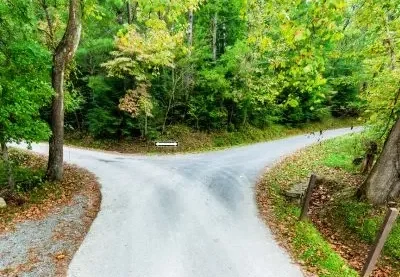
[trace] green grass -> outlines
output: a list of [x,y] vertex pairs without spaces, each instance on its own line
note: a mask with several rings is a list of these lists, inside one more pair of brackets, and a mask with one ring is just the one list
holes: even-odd
[[[295,128],[287,126],[277,125],[272,125],[267,128],[262,130],[249,126],[238,131],[231,132],[223,131],[209,133],[196,131],[186,126],[180,125],[170,126],[164,135],[153,141],[147,141],[131,139],[118,140],[102,139],[96,139],[88,135],[77,133],[70,133],[66,135],[66,143],[75,146],[130,153],[189,152],[194,152],[214,150],[253,143],[267,141],[284,137],[312,132],[343,127],[347,127],[358,124],[354,118],[340,119],[334,119],[330,118],[322,121],[302,125]],[[179,147],[175,148],[158,148],[154,146],[154,141],[175,141],[179,142]]]
[[308,264],[319,269],[319,276],[334,277],[340,276],[355,277],[359,275],[357,273],[346,265],[341,257],[337,253],[333,251],[329,245],[318,231],[312,224],[305,222],[299,222],[294,225],[295,231],[295,236],[293,240],[293,243],[296,249],[302,249],[303,251],[299,252],[299,258]]
[[355,173],[359,167],[353,165],[353,161],[355,157],[359,157],[363,155],[364,148],[363,146],[368,139],[363,135],[357,135],[350,138],[346,136],[324,142],[321,147],[321,153],[323,156],[323,165],[334,168],[343,169],[349,172]]
[[[358,276],[356,271],[350,268],[342,258],[334,251],[312,223],[308,222],[299,222],[300,209],[298,205],[294,203],[288,202],[282,194],[282,190],[288,188],[293,184],[306,180],[310,174],[322,160],[313,155],[318,146],[314,146],[309,150],[312,154],[307,156],[298,155],[294,158],[290,157],[276,167],[268,171],[260,185],[259,189],[267,195],[269,202],[267,205],[273,216],[274,226],[278,226],[278,230],[275,230],[281,239],[287,241],[289,248],[296,259],[298,260],[311,271],[318,274],[318,276],[335,277],[339,276],[350,277]],[[265,206],[260,204],[260,210]],[[258,202],[260,203],[260,199],[258,195]]]
[[[349,237],[354,238],[361,243],[372,244],[385,216],[386,208],[377,208],[365,202],[360,201],[354,197],[355,191],[364,178],[358,174],[359,167],[352,164],[354,158],[362,156],[364,148],[368,141],[368,137],[364,134],[356,134],[330,140],[308,148],[286,159],[266,174],[261,184],[261,189],[268,196],[272,214],[277,226],[281,226],[277,232],[282,232],[282,224],[290,235],[289,244],[293,254],[296,258],[304,262],[305,266],[317,272],[319,276],[357,276],[356,272],[350,268],[346,263],[329,245],[317,229],[309,222],[304,223],[296,221],[300,212],[298,204],[289,202],[281,195],[282,190],[289,188],[293,184],[306,181],[312,171],[329,179],[335,180],[337,185],[332,190],[334,194],[334,200],[325,205],[320,212],[324,218],[329,218],[340,233],[344,240]],[[398,220],[385,245],[383,253],[385,257],[381,261],[382,265],[389,264],[393,267],[393,276],[400,275],[400,223]]]
[[[381,226],[386,212],[386,208],[380,208],[358,200],[350,195],[346,197],[340,198],[335,201],[336,208],[333,212],[333,215],[338,221],[342,220],[346,229],[358,235],[359,238],[368,243],[372,243],[375,239],[376,234]],[[360,134],[356,136],[348,136],[328,141],[323,146],[323,161],[325,166],[338,168],[350,173],[356,173],[358,168],[351,163],[354,158],[362,153],[362,146],[368,139]],[[384,253],[396,260],[400,260],[400,223],[398,220],[392,231],[384,248]]]

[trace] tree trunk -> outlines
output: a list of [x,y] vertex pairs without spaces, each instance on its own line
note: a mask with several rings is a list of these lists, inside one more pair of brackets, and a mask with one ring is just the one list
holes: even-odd
[[[400,117],[398,117],[396,122],[392,128],[388,137],[385,142],[382,152],[367,179],[363,184],[357,193],[358,196],[365,197],[372,203],[376,205],[381,205],[388,201],[398,199],[400,192]],[[387,37],[384,41],[388,46],[388,54],[391,61],[390,70],[396,70],[396,63],[395,46],[392,39],[389,24],[390,19],[387,14],[386,23],[386,31]],[[395,107],[400,95],[400,87],[396,93],[393,106]],[[394,108],[393,108],[390,114],[389,121],[394,114]]]
[[80,0],[70,0],[69,5],[69,16],[66,30],[62,39],[56,48],[53,56],[52,79],[52,84],[55,94],[52,100],[51,123],[52,135],[49,141],[49,157],[46,177],[51,181],[60,181],[63,177],[63,153],[64,131],[64,79],[66,66],[68,65],[75,55],[80,39],[82,25],[81,24],[81,19],[82,13]]
[[148,117],[146,113],[145,118],[144,133],[144,137],[147,138],[148,132]]
[[188,16],[189,26],[188,24],[187,39],[187,43],[189,51],[188,52],[188,57],[189,63],[187,66],[187,70],[184,74],[184,80],[185,92],[184,97],[185,95],[185,100],[188,101],[190,93],[192,92],[193,82],[194,84],[193,77],[193,73],[194,69],[193,64],[191,60],[193,43],[193,37],[194,17],[193,10],[190,10]]
[[51,17],[49,13],[48,6],[46,0],[42,0],[41,3],[42,8],[45,14],[46,19],[48,27],[48,43],[47,43],[50,50],[53,51],[55,47],[54,27],[53,24]]
[[372,203],[376,205],[381,205],[388,201],[399,197],[400,189],[400,118],[398,118],[390,133],[388,138],[385,143],[383,150],[380,156],[367,179],[360,189],[359,195],[364,196]]
[[136,22],[137,20],[137,13],[138,5],[138,1],[133,1],[132,10],[132,23]]
[[246,104],[243,111],[243,115],[242,126],[245,126],[247,122],[248,113],[248,109]]
[[7,174],[7,180],[8,186],[11,191],[14,191],[15,189],[15,183],[12,168],[9,158],[8,152],[8,148],[6,144],[7,143],[2,142],[1,144],[2,158],[6,168]]
[[189,51],[191,51],[191,47],[193,46],[193,19],[194,15],[193,14],[193,10],[191,10],[190,9],[189,14],[188,21],[189,19],[188,33],[188,41]]
[[218,15],[216,11],[213,18],[213,22],[212,27],[213,27],[212,34],[213,40],[212,44],[213,50],[213,61],[215,62],[217,59],[217,35],[218,19]]
[[396,54],[395,50],[396,44],[393,37],[392,38],[391,32],[389,28],[390,17],[388,14],[386,17],[386,32],[387,36],[385,42],[387,44],[388,48],[388,50],[391,62],[390,65],[391,70],[395,70],[396,66]]
[[227,46],[227,36],[226,25],[224,22],[222,26],[223,30],[223,36],[222,34],[223,39],[222,48],[222,52],[220,53],[225,53],[225,50]]
[[165,133],[166,125],[168,119],[169,113],[171,109],[172,103],[174,101],[176,88],[177,85],[175,73],[175,69],[173,68],[172,67],[171,78],[172,82],[172,86],[171,93],[169,98],[168,105],[165,115],[163,124],[162,129],[162,134],[164,134]]
[[130,0],[128,0],[126,4],[127,6],[128,22],[128,24],[132,24],[133,17],[132,12],[132,6]]
[[137,13],[138,3],[137,1],[133,1],[131,4],[131,0],[128,0],[126,4],[127,5],[128,23],[128,24],[132,24],[133,23],[137,20]]

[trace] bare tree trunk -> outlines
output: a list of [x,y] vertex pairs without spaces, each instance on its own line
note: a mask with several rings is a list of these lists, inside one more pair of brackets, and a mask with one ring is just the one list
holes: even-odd
[[148,117],[146,113],[145,117],[145,121],[144,132],[144,137],[147,138],[148,132]]
[[227,46],[227,36],[226,25],[224,22],[222,27],[223,29],[223,41],[222,48],[223,46],[222,53],[225,53],[225,50]]
[[213,27],[212,34],[213,40],[212,44],[213,50],[213,61],[215,62],[217,59],[217,36],[218,18],[218,14],[216,11],[213,18],[213,22],[212,27]]
[[400,118],[398,118],[390,133],[388,138],[385,143],[383,150],[380,156],[367,179],[359,191],[359,195],[364,196],[373,204],[380,205],[392,199],[398,198],[400,193]]
[[128,24],[130,24],[134,23],[137,19],[137,14],[138,2],[133,0],[131,4],[131,0],[128,0],[127,3],[127,8],[128,20]]
[[193,42],[193,37],[194,17],[193,10],[189,10],[188,18],[189,24],[187,33],[188,37],[187,36],[188,43],[187,41],[189,51],[188,53],[188,57],[189,63],[187,66],[187,70],[184,74],[184,78],[185,92],[185,100],[188,101],[190,93],[191,93],[193,85],[193,73],[194,69],[193,64],[191,61]]
[[193,21],[194,16],[193,14],[193,10],[190,10],[189,12],[188,21],[189,19],[188,34],[188,41],[189,51],[191,51],[191,47],[193,46],[193,27],[194,19]]
[[2,158],[6,167],[7,173],[7,181],[9,189],[11,189],[11,191],[14,191],[15,189],[15,182],[14,178],[11,164],[9,159],[8,150],[6,143],[2,142],[1,144]]
[[138,1],[133,1],[132,10],[132,22],[133,24],[136,20],[137,22],[137,13],[138,5]]
[[64,131],[64,80],[66,67],[74,57],[80,40],[81,30],[82,29],[81,20],[82,13],[80,0],[69,0],[69,16],[66,30],[62,39],[56,48],[53,57],[52,80],[52,85],[55,92],[52,101],[51,123],[52,135],[49,141],[49,157],[46,177],[52,181],[60,181],[63,177],[63,153]]
[[131,2],[132,1],[128,0],[126,4],[127,6],[128,22],[128,24],[132,24],[133,18],[132,11],[132,7]]
[[174,100],[176,88],[176,82],[175,71],[173,67],[172,72],[172,89],[168,104],[168,106],[165,115],[162,130],[162,134],[164,134],[166,126],[166,121],[167,123],[169,113],[171,108],[172,102]]
[[247,122],[248,111],[247,106],[247,104],[244,109],[244,113],[243,117],[242,126],[245,126]]
[[395,43],[390,31],[389,27],[390,17],[388,14],[386,17],[386,31],[387,37],[385,41],[388,47],[388,50],[391,62],[391,70],[394,70],[396,66],[396,58],[395,47]]

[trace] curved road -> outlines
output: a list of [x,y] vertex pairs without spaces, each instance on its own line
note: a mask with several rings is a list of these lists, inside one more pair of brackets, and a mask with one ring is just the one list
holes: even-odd
[[[89,169],[99,177],[103,199],[101,209],[82,245],[70,264],[68,273],[70,277],[222,277],[294,277],[303,276],[299,267],[291,262],[287,254],[275,242],[270,232],[258,217],[253,188],[264,168],[271,165],[283,156],[319,140],[346,134],[351,132],[349,128],[323,132],[323,136],[298,136],[280,140],[220,151],[198,154],[159,156],[141,156],[116,154],[69,148],[65,148],[65,160]],[[34,145],[34,151],[47,153],[47,147],[43,145]]]

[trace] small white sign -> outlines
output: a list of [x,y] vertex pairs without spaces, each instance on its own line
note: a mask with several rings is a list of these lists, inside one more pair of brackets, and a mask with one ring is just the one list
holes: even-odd
[[156,142],[156,146],[159,147],[165,146],[176,147],[178,146],[178,143],[176,142]]

